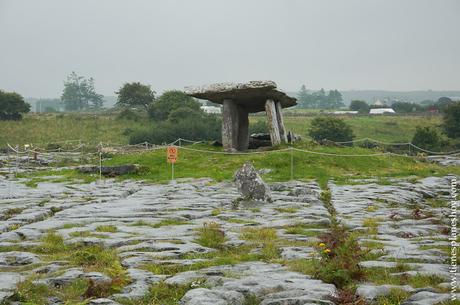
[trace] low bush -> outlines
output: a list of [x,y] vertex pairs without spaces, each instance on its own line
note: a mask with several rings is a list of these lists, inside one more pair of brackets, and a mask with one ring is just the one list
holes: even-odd
[[130,144],[136,144],[146,142],[157,144],[169,143],[174,141],[179,138],[182,138],[194,141],[213,140],[220,140],[221,134],[221,121],[215,115],[204,115],[199,118],[188,117],[174,122],[169,120],[160,122],[156,122],[149,128],[144,129],[132,132],[129,137]]
[[267,124],[266,122],[262,120],[258,120],[258,121],[254,123],[249,125],[249,134],[266,133],[270,132],[268,130]]
[[318,142],[322,142],[326,140],[331,141],[340,142],[353,141],[354,135],[352,129],[345,121],[339,118],[333,117],[318,117],[312,120],[309,132],[310,137],[314,140]]
[[415,145],[421,148],[429,150],[439,150],[443,146],[447,144],[445,140],[443,140],[436,128],[430,127],[417,127],[414,135],[411,142]]
[[315,276],[325,282],[334,284],[338,289],[343,289],[364,278],[364,272],[359,265],[365,253],[360,247],[355,235],[347,232],[340,224],[332,227],[330,231],[319,236],[321,242],[319,245],[320,260],[315,267]]

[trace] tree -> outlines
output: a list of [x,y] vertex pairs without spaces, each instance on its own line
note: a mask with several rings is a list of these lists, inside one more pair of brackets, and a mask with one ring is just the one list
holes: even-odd
[[342,97],[341,93],[337,90],[329,90],[328,95],[322,87],[319,91],[309,93],[304,84],[302,85],[297,95],[299,103],[298,104],[298,108],[334,109],[335,108],[343,107],[344,105],[342,101]]
[[190,108],[193,110],[201,112],[200,105],[195,99],[185,94],[184,92],[176,90],[173,90],[165,92],[149,106],[148,110],[150,118],[154,119],[158,121],[162,121],[168,119],[169,114],[174,110],[179,108],[186,107]]
[[65,110],[70,111],[93,110],[97,110],[101,108],[103,104],[103,95],[97,94],[94,87],[94,79],[92,78],[87,79],[81,76],[79,76],[74,72],[72,72],[64,83],[64,88],[61,100],[64,104]]
[[302,85],[297,95],[297,96],[299,103],[299,108],[312,108],[312,96],[308,92],[305,85]]
[[150,85],[144,85],[138,82],[134,82],[130,83],[125,83],[118,91],[114,93],[118,94],[117,105],[130,108],[139,106],[148,109],[149,105],[154,101],[155,97],[155,92],[151,89]]
[[447,106],[444,112],[443,117],[443,124],[442,126],[445,132],[449,138],[460,138],[460,102],[455,102]]
[[343,103],[342,101],[342,97],[341,93],[337,90],[330,90],[327,96],[325,106],[329,109],[339,108],[345,105]]
[[392,108],[398,113],[405,113],[418,112],[423,110],[423,108],[421,105],[413,103],[405,102],[396,102],[392,104]]
[[421,127],[417,126],[416,131],[411,142],[413,144],[421,148],[431,150],[435,149],[433,150],[439,149],[442,144],[443,144],[443,141],[440,135],[436,129],[432,127]]
[[350,126],[341,119],[334,117],[318,117],[312,120],[309,132],[310,137],[319,142],[326,140],[340,142],[352,141],[354,137],[353,131]]
[[370,109],[370,107],[365,101],[359,100],[352,100],[350,104],[349,109],[353,111],[357,111],[360,113],[365,114],[363,113],[368,113]]
[[22,96],[17,93],[13,92],[7,92],[0,90],[0,120],[20,120],[22,117],[21,113],[26,113],[30,111],[30,104],[25,102]]
[[440,111],[445,111],[449,105],[456,103],[451,99],[448,97],[440,97],[435,104],[434,107]]

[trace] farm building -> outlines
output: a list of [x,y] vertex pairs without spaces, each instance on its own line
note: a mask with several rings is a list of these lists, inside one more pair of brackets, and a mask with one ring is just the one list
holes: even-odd
[[373,109],[370,109],[370,110],[369,114],[374,115],[384,114],[389,113],[395,113],[395,111],[391,108],[377,108]]

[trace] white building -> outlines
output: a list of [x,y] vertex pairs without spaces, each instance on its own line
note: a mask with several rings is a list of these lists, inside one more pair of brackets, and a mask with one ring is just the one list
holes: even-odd
[[206,113],[211,114],[219,114],[221,113],[221,109],[220,107],[212,106],[203,106],[199,107]]
[[335,111],[333,112],[332,113],[332,114],[339,115],[351,115],[358,114],[358,111]]
[[395,113],[395,111],[391,108],[373,108],[375,109],[370,109],[370,110],[369,114],[374,115],[376,115],[388,113]]

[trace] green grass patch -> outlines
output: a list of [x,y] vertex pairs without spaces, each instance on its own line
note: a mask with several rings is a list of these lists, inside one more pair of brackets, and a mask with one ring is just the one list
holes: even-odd
[[[440,176],[450,173],[460,174],[460,167],[442,167],[433,163],[423,162],[415,158],[392,156],[364,157],[342,157],[317,155],[294,151],[294,179],[306,180],[315,179],[324,187],[329,179],[369,178],[377,176],[383,177]],[[204,152],[190,151],[185,148],[179,148],[179,158],[175,166],[175,178],[194,178],[209,177],[218,181],[231,180],[235,172],[245,161],[253,161],[255,168],[269,168],[273,170],[263,177],[268,181],[286,181],[290,179],[290,151],[284,151],[268,152],[264,154],[242,155],[208,154]],[[140,173],[126,175],[121,178],[142,179],[155,182],[170,181],[170,167],[165,161],[165,151],[158,150],[150,152],[133,154],[116,155],[110,160],[105,161],[104,165],[139,164],[143,169]],[[378,152],[373,150],[355,147],[345,147],[345,148],[317,146],[301,143],[296,146],[320,153],[345,154],[370,154]],[[192,146],[194,148],[217,152],[223,149],[201,144]]]
[[313,259],[298,259],[294,260],[288,260],[283,263],[292,271],[297,272],[308,275],[314,275],[316,272],[316,270],[318,262],[317,262]]
[[212,216],[217,216],[221,214],[222,213],[222,209],[220,208],[216,208],[212,210],[211,213]]
[[299,209],[300,208],[292,207],[288,207],[282,208],[284,207],[277,207],[279,208],[275,208],[273,209],[281,213],[296,213]]
[[251,220],[238,218],[229,218],[227,219],[221,219],[223,220],[230,223],[245,224],[259,224],[256,222]]
[[199,244],[205,247],[214,248],[218,249],[223,247],[223,245],[226,240],[225,234],[220,225],[214,222],[205,223],[202,228],[197,229],[197,236],[194,241]]
[[[408,275],[403,272],[408,271],[410,268],[403,264],[398,264],[397,266],[390,268],[379,267],[365,268],[365,276],[366,280],[375,284],[380,285],[388,284],[395,285],[409,285],[414,288],[435,287],[439,284],[445,282],[445,279],[439,276],[435,275],[423,275],[425,274]],[[393,275],[393,273],[402,273],[397,275]]]
[[391,289],[389,294],[384,296],[379,296],[375,302],[375,305],[399,305],[403,303],[410,295],[411,294],[402,289],[394,288],[392,289]]
[[363,227],[367,228],[368,235],[369,234],[374,235],[378,234],[378,227],[380,219],[378,218],[373,217],[369,218],[365,218],[362,223]]
[[157,223],[150,225],[154,228],[159,228],[164,226],[168,226],[183,225],[188,224],[188,222],[186,221],[174,219],[164,219]]
[[97,227],[96,226],[96,231],[99,232],[115,233],[119,231],[118,230],[116,226],[112,225],[101,225]]
[[322,232],[312,230],[308,230],[303,227],[304,226],[299,225],[295,225],[285,229],[285,233],[288,234],[302,235],[305,236],[312,237],[316,236]]

